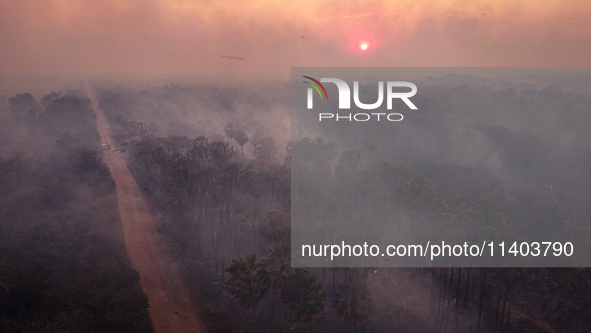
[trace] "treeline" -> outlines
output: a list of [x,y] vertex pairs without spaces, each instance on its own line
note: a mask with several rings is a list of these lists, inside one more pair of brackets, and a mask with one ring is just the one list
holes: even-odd
[[[353,329],[368,320],[374,328],[386,319],[372,318],[372,314],[380,310],[373,301],[369,286],[375,280],[371,269],[300,269],[291,267],[289,243],[290,176],[291,146],[308,151],[315,159],[308,167],[325,168],[330,176],[330,164],[333,159],[335,176],[346,179],[340,192],[347,196],[347,187],[353,182],[364,181],[369,192],[356,194],[390,200],[410,215],[444,223],[464,223],[481,224],[485,233],[499,233],[498,226],[504,221],[509,221],[517,203],[508,199],[507,191],[497,185],[489,187],[491,192],[466,199],[460,196],[446,198],[437,194],[434,182],[421,173],[418,161],[408,158],[397,164],[377,163],[366,169],[360,166],[360,152],[350,151],[339,153],[336,145],[321,139],[304,139],[289,146],[284,164],[275,160],[270,163],[261,158],[236,162],[236,154],[230,143],[199,137],[191,141],[184,137],[161,138],[146,134],[131,144],[136,170],[146,190],[169,216],[168,234],[177,240],[182,253],[194,266],[187,270],[199,276],[198,267],[211,267],[211,273],[201,279],[200,292],[206,302],[219,302],[217,310],[203,309],[205,320],[215,331],[246,326],[249,321],[261,330],[280,331],[299,322],[297,327],[333,331]],[[426,314],[433,320],[426,328],[438,331],[471,329],[486,332],[495,328],[499,331],[542,332],[554,328],[565,332],[589,326],[586,318],[591,318],[583,305],[591,294],[591,288],[584,278],[590,274],[588,270],[566,269],[497,269],[451,268],[411,270],[386,269],[388,275],[408,274],[415,277],[416,283],[431,290]],[[240,312],[222,299],[223,291],[249,312]],[[399,322],[404,309],[395,307],[393,314],[394,323]],[[566,297],[573,290],[572,282],[577,286],[577,297]],[[553,297],[558,294],[566,298],[560,301]],[[536,205],[549,204],[540,200]],[[552,190],[546,187],[540,194]],[[205,259],[205,266],[197,265]]]
[[[384,269],[325,268],[301,270],[287,267],[285,252],[289,245],[291,202],[290,194],[291,169],[304,175],[311,170],[327,177],[307,178],[310,196],[306,200],[329,218],[337,213],[335,207],[342,208],[341,216],[350,211],[341,204],[354,195],[370,197],[381,204],[394,206],[408,217],[426,220],[441,226],[471,224],[482,235],[500,237],[508,229],[520,234],[520,227],[554,231],[561,238],[582,237],[588,233],[587,219],[589,208],[585,190],[587,186],[588,136],[581,125],[588,122],[587,101],[577,97],[570,113],[561,113],[563,102],[574,96],[550,89],[542,90],[530,87],[522,91],[497,91],[464,86],[430,87],[431,94],[451,93],[444,107],[432,107],[433,99],[418,101],[423,111],[389,134],[389,140],[378,141],[365,133],[352,133],[351,141],[338,143],[352,149],[338,150],[336,145],[321,139],[304,139],[287,146],[285,161],[274,159],[273,139],[268,136],[252,159],[242,153],[244,147],[256,152],[257,139],[240,144],[240,137],[227,125],[225,142],[218,137],[189,138],[182,136],[158,137],[159,131],[148,131],[148,126],[119,117],[120,128],[133,156],[134,175],[167,221],[161,231],[176,240],[185,261],[184,272],[199,294],[203,320],[211,331],[318,331],[339,332],[349,330],[378,331],[465,332],[585,332],[589,330],[589,269],[492,269],[488,268],[406,269]],[[122,93],[103,104],[110,109],[112,122],[128,108],[136,111],[148,101],[134,92],[132,101]],[[314,158],[301,165],[294,165],[291,151],[296,145]],[[550,145],[553,137],[567,137],[571,134],[577,139],[571,150],[558,143]],[[326,233],[361,235],[368,230],[349,228],[345,225]],[[552,100],[552,111],[539,117],[538,109],[549,93]],[[528,112],[515,119],[511,118],[516,107],[526,103]],[[557,114],[564,129],[559,134],[550,130]],[[475,111],[473,107],[483,100],[493,101],[489,108]],[[522,126],[535,117],[539,121],[529,126]],[[469,156],[468,161],[456,161],[457,156]],[[325,179],[332,180],[330,186],[321,186]],[[402,159],[418,152],[417,159]],[[320,196],[328,188],[333,196]],[[248,138],[249,131],[240,128]]]
[[[450,242],[485,236],[494,239],[506,229],[508,199],[506,190],[497,183],[491,182],[484,193],[467,197],[457,195],[446,197],[437,194],[435,182],[424,175],[416,158],[406,158],[396,163],[384,162],[374,163],[364,168],[361,164],[363,153],[358,150],[338,151],[337,145],[320,138],[304,138],[292,144],[292,177],[295,199],[300,205],[292,208],[292,216],[297,216],[301,222],[295,230],[296,239],[304,239],[311,244],[337,244],[342,240],[353,243],[371,239],[373,244],[387,245],[394,241],[392,236],[403,237],[405,242],[434,241],[445,234],[445,242]],[[454,233],[444,234],[451,229]]]
[[119,217],[115,187],[109,171],[97,149],[99,143],[95,120],[89,100],[72,93],[65,95],[53,93],[41,99],[41,105],[29,94],[18,95],[9,99],[12,121],[5,122],[13,125],[10,130],[19,133],[21,125],[28,133],[20,137],[19,149],[9,157],[0,158],[0,238],[0,332],[153,332],[147,309],[149,304],[139,285],[139,275],[132,268],[126,253]]
[[[479,195],[471,187],[471,174],[457,175],[455,180],[466,187],[461,192],[474,194],[468,196],[439,194],[436,182],[425,176],[421,169],[434,168],[409,157],[397,163],[380,162],[361,167],[362,152],[357,150],[339,152],[335,144],[321,139],[305,138],[292,144],[292,185],[299,187],[305,207],[292,207],[292,213],[324,216],[321,221],[331,233],[318,237],[323,240],[335,235],[335,239],[380,239],[377,234],[367,237],[370,227],[363,224],[353,224],[355,220],[363,221],[381,211],[401,215],[413,223],[408,228],[421,228],[417,232],[428,235],[427,239],[434,239],[438,236],[431,229],[442,227],[458,229],[459,239],[478,236],[488,239],[521,239],[519,224],[534,225],[552,219],[557,237],[568,237],[584,248],[585,238],[589,233],[587,222],[588,208],[583,201],[573,200],[571,193],[557,192],[552,187],[537,183],[529,192],[509,191],[491,179],[483,188],[488,188]],[[591,283],[586,281],[591,275],[590,269],[554,269],[514,268],[508,269],[441,268],[416,270],[416,277],[431,288],[428,312],[436,325],[436,331],[465,331],[538,332],[553,328],[560,332],[586,332],[591,325],[591,313],[585,304],[591,297]],[[350,210],[352,200],[360,197],[372,203],[369,208],[359,204]],[[313,245],[316,235],[307,235]],[[363,153],[372,154],[369,148]]]
[[[281,331],[290,327],[300,329],[310,326],[316,317],[325,315],[323,327],[330,329],[340,317],[346,325],[356,326],[370,316],[371,299],[367,283],[369,270],[343,270],[342,274],[333,272],[332,292],[319,280],[318,271],[291,267],[289,210],[290,204],[290,146],[287,147],[287,158],[282,163],[275,158],[276,152],[273,139],[268,136],[249,141],[254,147],[254,159],[250,160],[237,154],[227,141],[210,141],[204,137],[198,137],[193,140],[183,137],[159,137],[144,135],[140,139],[131,141],[129,151],[134,157],[135,173],[145,190],[167,215],[169,223],[163,227],[165,233],[177,240],[181,254],[195,266],[187,268],[202,280],[199,291],[203,298],[198,301],[209,305],[202,308],[204,322],[214,331],[227,331],[235,329],[250,331],[249,327],[269,331]],[[226,300],[224,295],[228,295],[247,312],[239,311]],[[204,260],[211,271],[199,272],[197,265]],[[336,310],[335,315],[325,312],[330,303]],[[226,128],[228,137],[232,138],[231,123]],[[122,129],[129,131],[129,127],[121,125]],[[327,280],[325,271],[322,280]]]
[[[246,251],[260,252],[264,250],[265,245],[259,234],[259,228],[267,228],[271,238],[286,240],[289,235],[288,221],[282,220],[289,210],[290,185],[289,180],[289,166],[284,163],[279,163],[275,157],[277,152],[272,138],[262,138],[257,141],[251,141],[255,148],[255,160],[238,163],[238,159],[244,161],[230,144],[224,141],[211,141],[203,136],[190,140],[185,137],[170,137],[164,138],[151,135],[143,135],[139,140],[131,141],[130,153],[135,157],[135,166],[147,190],[160,201],[168,204],[163,206],[175,215],[174,227],[182,238],[180,242],[184,252],[193,252],[204,255],[215,261],[217,266]],[[266,220],[265,215],[275,211],[278,221],[271,219]]]
[[586,268],[439,268],[439,269],[421,269],[423,279],[430,279],[431,287],[429,303],[429,317],[436,325],[436,332],[588,332],[591,327],[591,313],[588,305],[591,293],[590,270]]

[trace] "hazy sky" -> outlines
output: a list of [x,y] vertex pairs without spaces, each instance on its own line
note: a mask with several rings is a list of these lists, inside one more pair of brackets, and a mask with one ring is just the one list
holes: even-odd
[[[383,1],[314,0],[291,3],[287,1],[225,0],[192,1],[179,0],[0,0],[0,74],[58,74],[101,73],[188,74],[233,72],[251,75],[259,74],[289,76],[291,66],[591,66],[591,4],[590,0],[472,1],[423,1],[417,0]],[[364,41],[370,45],[366,51],[361,51],[358,46]],[[239,60],[220,56],[244,58]]]

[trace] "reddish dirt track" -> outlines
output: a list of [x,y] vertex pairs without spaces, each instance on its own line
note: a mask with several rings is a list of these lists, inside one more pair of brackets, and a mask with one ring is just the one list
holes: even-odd
[[[204,332],[204,327],[199,319],[192,303],[186,292],[181,280],[178,266],[167,257],[167,247],[156,230],[156,222],[146,204],[139,189],[128,168],[122,154],[108,150],[103,150],[104,158],[116,183],[116,188],[126,247],[133,266],[140,276],[140,285],[149,298],[150,307],[149,312],[156,333],[179,332],[177,333]],[[99,134],[103,143],[113,147],[109,131],[109,126],[103,112],[100,108],[92,90],[86,82],[86,90],[96,114]]]

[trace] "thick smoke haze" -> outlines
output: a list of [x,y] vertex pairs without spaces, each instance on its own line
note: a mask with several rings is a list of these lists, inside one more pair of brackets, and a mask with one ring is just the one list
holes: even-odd
[[[291,66],[588,66],[591,47],[588,23],[591,17],[591,7],[584,0],[566,1],[406,1],[312,1],[293,3],[234,1],[40,1],[26,2],[1,0],[0,20],[0,74],[140,73],[145,74],[180,73],[188,74],[227,73],[242,75],[288,76]],[[364,53],[358,48],[361,41],[370,44]]]
[[[154,122],[161,128],[160,135],[196,137],[202,135],[220,140],[228,140],[223,127],[232,122],[238,129],[244,130],[250,138],[258,134],[275,138],[280,157],[284,156],[284,148],[290,140],[290,97],[289,82],[285,80],[273,80],[265,82],[258,80],[251,80],[246,84],[222,84],[177,78],[170,85],[162,82],[156,85],[146,84],[146,82],[157,83],[158,80],[139,81],[138,79],[129,81],[132,87],[126,87],[108,80],[95,80],[95,84],[101,87],[99,95],[102,107],[113,112],[114,116],[123,115],[130,121],[149,123]],[[250,153],[252,149],[248,144],[245,152]]]
[[[129,332],[365,332],[591,332],[591,267],[586,260],[576,269],[576,254],[591,258],[591,112],[591,2],[587,0],[306,0],[302,1],[206,0],[0,0],[0,194],[0,332],[72,331]],[[361,268],[328,268],[326,258],[314,255],[323,268],[291,267],[292,249],[301,248],[290,236],[298,233],[297,213],[304,213],[303,236],[313,224],[324,227],[306,240],[315,244],[360,243],[377,234],[382,245],[442,238],[441,229],[451,230],[450,243],[477,240],[529,243],[551,241],[557,244],[573,242],[575,258],[552,254],[558,261],[531,268],[465,267],[394,269],[387,260]],[[419,93],[412,98],[419,110],[405,113],[404,122],[355,130],[336,126],[320,132],[313,123],[292,118],[292,101],[304,102],[308,86],[301,82],[301,75],[323,78],[310,71],[291,78],[298,67],[320,71],[339,67],[362,71],[398,70],[394,79],[416,83]],[[376,101],[376,79],[360,80],[363,101]],[[297,162],[302,147],[315,159]],[[332,103],[337,92],[334,84],[326,87]],[[425,71],[410,78],[402,73],[420,68]],[[303,189],[300,202],[293,194],[298,185]],[[357,198],[367,199],[368,204],[355,208]]]

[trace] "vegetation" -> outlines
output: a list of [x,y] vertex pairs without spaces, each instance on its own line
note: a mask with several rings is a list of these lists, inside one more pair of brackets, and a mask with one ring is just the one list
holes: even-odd
[[[564,151],[540,149],[547,137],[538,127],[517,131],[495,123],[485,110],[471,114],[470,104],[479,99],[502,94],[504,106],[524,100],[528,103],[549,92],[556,101],[566,97],[557,92],[523,86],[520,94],[459,86],[434,84],[433,92],[450,95],[445,104],[460,100],[465,104],[428,109],[429,98],[417,102],[427,111],[415,116],[390,135],[390,142],[378,142],[385,134],[357,135],[359,142],[336,143],[320,138],[307,138],[288,144],[283,154],[276,149],[277,138],[260,129],[253,131],[240,118],[221,106],[223,116],[231,120],[223,126],[223,136],[208,134],[197,127],[181,132],[179,126],[169,127],[167,131],[184,135],[157,136],[119,127],[122,148],[131,152],[134,176],[149,190],[145,192],[166,217],[167,223],[161,231],[179,242],[179,254],[184,258],[186,276],[200,296],[204,321],[213,331],[321,331],[370,330],[389,331],[395,326],[401,331],[479,331],[566,332],[585,331],[587,314],[582,304],[591,291],[578,277],[588,276],[588,270],[562,269],[475,269],[471,268],[425,269],[299,269],[290,267],[289,247],[290,211],[300,208],[291,206],[290,190],[292,185],[308,188],[307,206],[330,217],[338,215],[334,209],[356,195],[363,195],[412,219],[423,219],[439,225],[479,225],[479,234],[498,237],[511,229],[515,238],[522,230],[515,226],[564,221],[561,237],[578,237],[586,232],[584,223],[590,207],[580,200],[583,184],[563,177],[557,168],[550,185],[544,170],[533,165],[559,168]],[[189,99],[190,88],[171,86],[136,92],[128,90],[105,91],[100,103],[109,111],[111,120],[145,116],[154,118],[157,112],[141,112],[140,107]],[[436,134],[442,144],[452,139],[452,134],[478,136],[483,152],[468,154],[468,144],[456,148],[473,159],[462,166],[456,165],[444,152],[408,157],[408,151],[422,151],[418,145],[398,150],[397,160],[384,155],[384,149],[393,146],[392,142],[414,142],[417,128]],[[487,153],[500,158],[512,182],[508,182],[489,168]],[[337,232],[356,234],[366,232],[346,223]],[[577,171],[572,177],[580,177],[586,156],[580,149]],[[588,138],[581,127],[569,127],[578,136]],[[459,131],[456,117],[451,110],[461,116],[465,130]],[[590,123],[587,116],[577,113],[582,123]],[[574,294],[568,283],[575,283],[580,292]],[[429,121],[433,116],[428,112],[437,112],[438,123]],[[564,300],[554,300],[554,294],[564,295]],[[362,193],[357,192],[358,184],[364,184]],[[508,113],[495,105],[495,112]],[[350,213],[345,206],[341,211],[345,216]],[[538,117],[542,123],[552,118]],[[311,180],[311,173],[322,177]],[[339,149],[340,145],[357,149]],[[471,118],[481,121],[472,125]],[[305,156],[292,156],[292,151]]]
[[[42,100],[43,112],[30,93],[9,99],[12,116],[20,121],[25,114],[31,118],[20,125],[30,131],[20,131],[19,125],[13,125],[12,130],[19,133],[23,148],[9,157],[0,158],[0,231],[0,332],[153,332],[147,309],[148,302],[139,285],[139,276],[131,267],[124,244],[113,180],[96,149],[99,144],[88,100],[72,95],[51,94]],[[38,153],[37,147],[44,147],[44,153]]]
[[[234,102],[239,99],[251,104],[244,109],[267,110],[286,103],[283,99],[261,104],[262,97],[238,89],[167,86],[136,91],[128,87],[102,91],[100,101],[111,123],[119,152],[126,153],[133,174],[148,200],[165,221],[159,231],[170,239],[182,261],[183,277],[197,299],[204,324],[211,332],[382,332],[389,331],[412,332],[588,332],[591,328],[589,269],[533,268],[437,268],[427,269],[291,267],[290,237],[292,212],[320,216],[326,224],[320,237],[349,235],[361,237],[384,230],[360,227],[354,223],[382,214],[397,214],[407,221],[426,221],[416,233],[436,237],[435,227],[454,226],[460,231],[453,237],[481,237],[523,239],[529,230],[545,232],[586,245],[591,211],[588,199],[590,152],[588,99],[557,90],[495,82],[500,88],[485,88],[490,83],[453,84],[454,77],[443,83],[431,82],[425,96],[446,95],[436,107],[428,96],[416,101],[422,111],[389,133],[352,133],[355,140],[334,141],[311,137],[288,143],[270,129],[277,125],[256,123],[252,114],[241,114]],[[146,299],[124,253],[112,180],[97,151],[99,145],[89,101],[69,92],[47,95],[38,103],[30,93],[4,99],[0,147],[14,146],[19,151],[0,159],[0,191],[8,194],[0,199],[0,331],[151,332]],[[210,105],[220,115],[195,122],[184,121],[182,113]],[[356,213],[347,203],[361,195],[377,203]],[[292,203],[292,185],[308,195],[293,202],[306,202],[305,209]],[[485,109],[475,111],[471,106],[484,101]],[[389,226],[395,228],[420,228],[410,224]],[[510,118],[517,105],[525,112]],[[326,137],[340,137],[338,127]],[[204,100],[195,107],[193,94]],[[469,224],[474,234],[462,234]]]

